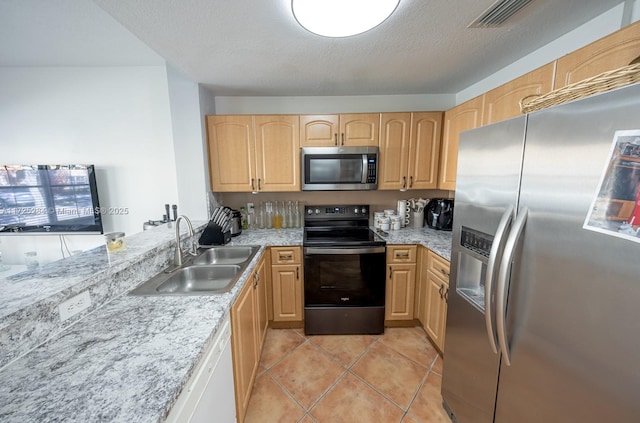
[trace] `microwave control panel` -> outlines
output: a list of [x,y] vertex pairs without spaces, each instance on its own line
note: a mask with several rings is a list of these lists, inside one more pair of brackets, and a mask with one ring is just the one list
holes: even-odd
[[367,155],[367,183],[376,183],[377,165],[377,160],[376,155],[372,154],[368,154],[370,155]]

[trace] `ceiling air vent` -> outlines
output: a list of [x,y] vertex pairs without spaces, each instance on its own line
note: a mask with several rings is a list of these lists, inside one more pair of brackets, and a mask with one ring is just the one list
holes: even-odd
[[498,0],[468,26],[470,28],[488,28],[497,27],[501,25],[525,6],[533,0]]

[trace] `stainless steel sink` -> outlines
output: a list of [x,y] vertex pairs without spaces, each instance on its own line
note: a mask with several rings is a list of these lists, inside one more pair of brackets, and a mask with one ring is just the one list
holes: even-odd
[[157,287],[156,290],[161,293],[194,293],[214,291],[215,292],[226,292],[231,289],[231,283],[240,270],[240,266],[236,265],[221,265],[217,266],[192,266],[180,269],[168,279]]
[[189,259],[180,267],[162,272],[130,291],[128,295],[153,296],[159,296],[172,295],[176,296],[195,295],[213,295],[225,293],[232,289],[248,265],[259,250],[260,246],[221,246],[199,250],[200,254],[192,259]]
[[197,265],[207,265],[218,264],[222,265],[227,264],[241,264],[253,257],[254,253],[258,251],[259,247],[253,246],[232,246],[226,247],[222,246],[209,248],[201,254],[193,259],[192,264]]

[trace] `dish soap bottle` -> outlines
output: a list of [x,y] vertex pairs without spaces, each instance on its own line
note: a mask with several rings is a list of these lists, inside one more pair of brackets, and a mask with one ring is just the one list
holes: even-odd
[[241,224],[242,230],[245,230],[249,228],[248,222],[248,218],[247,213],[245,209],[246,208],[242,206],[240,209],[241,217]]

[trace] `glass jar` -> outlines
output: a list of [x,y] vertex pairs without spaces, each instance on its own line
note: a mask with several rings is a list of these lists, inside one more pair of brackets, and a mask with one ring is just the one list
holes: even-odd
[[279,229],[283,227],[283,218],[282,209],[277,200],[275,203],[275,208],[273,216],[273,227],[277,229]]
[[274,215],[273,204],[269,201],[267,202],[266,203],[266,215],[265,213],[266,228],[269,229],[273,228]]
[[265,229],[265,213],[263,200],[259,202],[259,207],[257,221],[257,227],[261,229]]

